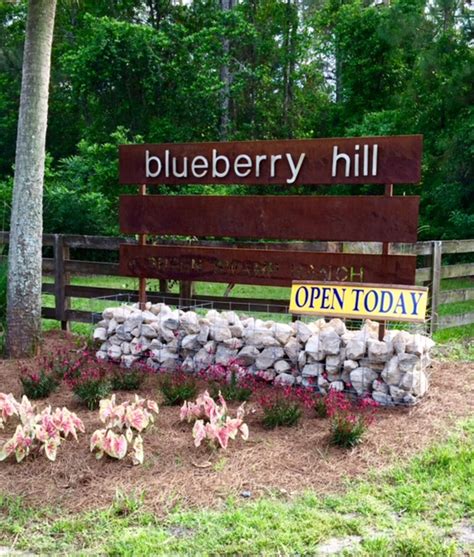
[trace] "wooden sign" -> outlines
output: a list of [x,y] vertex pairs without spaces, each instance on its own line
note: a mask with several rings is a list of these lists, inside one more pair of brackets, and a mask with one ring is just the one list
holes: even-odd
[[140,245],[121,244],[120,249],[120,275],[164,279],[268,285],[272,286],[291,286],[292,280],[347,281],[411,284],[415,281],[416,257],[407,255],[369,255],[334,253],[320,253],[289,250],[223,248],[194,246]]
[[423,287],[383,286],[379,284],[303,282],[294,281],[292,286],[290,304],[290,312],[296,314],[304,314],[339,317],[420,322],[425,321],[428,289]]
[[383,197],[379,196],[162,196],[120,196],[120,231],[126,234],[178,235],[204,237],[210,236],[217,237],[252,238],[335,241],[415,242],[417,235],[419,196]]
[[422,135],[404,136],[292,140],[252,141],[208,143],[123,145],[119,149],[119,164],[120,184],[277,184],[290,185],[313,184],[416,183],[420,181],[421,171]]

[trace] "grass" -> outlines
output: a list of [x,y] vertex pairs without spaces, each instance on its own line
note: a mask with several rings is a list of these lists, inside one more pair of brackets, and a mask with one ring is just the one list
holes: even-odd
[[0,544],[44,554],[65,555],[109,555],[113,556],[156,555],[313,555],[320,544],[332,538],[360,537],[359,542],[347,549],[345,555],[376,556],[447,556],[470,551],[467,547],[461,548],[455,534],[456,528],[473,518],[474,490],[474,419],[462,423],[449,439],[431,448],[404,465],[383,473],[374,471],[369,480],[350,485],[344,494],[319,497],[311,492],[289,501],[276,496],[248,503],[243,500],[228,500],[221,510],[190,510],[177,508],[161,520],[143,508],[145,493],[119,493],[114,504],[108,509],[66,516],[54,510],[28,508],[19,498],[0,497]]

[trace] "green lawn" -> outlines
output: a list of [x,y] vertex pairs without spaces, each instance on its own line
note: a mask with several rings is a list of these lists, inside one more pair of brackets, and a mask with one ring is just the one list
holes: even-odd
[[253,502],[242,500],[228,500],[222,510],[192,510],[177,508],[162,520],[143,508],[143,493],[119,494],[114,504],[108,509],[80,514],[66,515],[54,510],[30,508],[18,499],[0,498],[0,544],[44,554],[65,555],[111,555],[115,556],[182,555],[314,555],[320,545],[332,538],[348,541],[352,544],[343,555],[368,556],[445,556],[461,554],[469,555],[474,546],[463,545],[462,531],[472,531],[474,495],[474,418],[459,425],[452,437],[431,448],[402,467],[397,467],[385,473],[374,471],[369,480],[349,485],[345,494],[319,497],[311,493],[288,501],[276,496]]

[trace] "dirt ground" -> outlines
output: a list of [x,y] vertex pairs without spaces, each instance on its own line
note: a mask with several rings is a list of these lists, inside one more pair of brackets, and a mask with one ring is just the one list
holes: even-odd
[[[377,410],[375,423],[370,427],[363,444],[348,452],[328,445],[328,420],[307,416],[297,428],[281,428],[267,432],[259,423],[259,410],[253,402],[247,404],[250,439],[246,442],[240,440],[231,442],[227,451],[210,451],[207,447],[194,448],[190,424],[179,423],[179,408],[162,406],[154,429],[144,435],[145,464],[134,467],[128,461],[98,460],[89,452],[90,434],[100,426],[97,413],[84,410],[75,400],[65,384],[47,400],[53,407],[64,405],[79,415],[86,425],[86,434],[80,435],[78,444],[73,440],[65,440],[59,450],[56,462],[51,463],[43,456],[17,464],[13,461],[0,463],[0,493],[20,495],[32,504],[58,506],[72,512],[110,505],[116,492],[144,494],[146,506],[161,515],[176,505],[218,507],[231,495],[238,496],[248,490],[253,498],[275,492],[288,497],[308,489],[321,493],[343,490],[345,480],[362,477],[370,470],[379,469],[400,462],[444,436],[458,419],[472,415],[474,408],[474,365],[466,363],[434,363],[431,372],[431,387],[423,401],[415,407]],[[20,396],[19,371],[22,362],[0,360],[0,391]],[[58,331],[46,335],[44,354],[60,348],[78,349],[74,338]],[[161,401],[156,377],[148,377],[140,391],[141,396]],[[121,393],[116,397],[120,400],[127,397],[127,393]],[[41,409],[47,401],[38,401]],[[6,438],[0,430],[0,442]]]

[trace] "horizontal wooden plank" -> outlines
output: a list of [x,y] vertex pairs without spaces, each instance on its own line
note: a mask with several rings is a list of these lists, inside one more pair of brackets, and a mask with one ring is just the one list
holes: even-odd
[[467,263],[463,264],[459,264],[444,266],[441,267],[441,278],[452,278],[467,277],[474,276],[474,263]]
[[97,262],[74,260],[65,260],[65,271],[77,275],[106,275],[115,276],[120,275],[118,263]]
[[474,312],[468,312],[460,314],[455,315],[443,316],[439,317],[438,327],[442,329],[452,327],[467,325],[474,323]]
[[42,293],[47,294],[54,294],[55,290],[55,286],[54,283],[43,283],[42,286]]
[[421,172],[422,135],[407,136],[313,139],[172,144],[120,145],[119,150],[119,179],[121,184],[281,184],[289,185],[310,184],[419,183]]
[[56,319],[56,312],[55,308],[43,307],[42,306],[41,311],[42,317],[48,319]]
[[149,195],[145,196],[122,196],[120,200],[120,229],[122,233],[131,234],[141,233],[146,234],[194,236],[200,237],[207,236],[250,238],[311,240],[333,241],[416,242],[418,221],[419,196],[397,196],[393,197],[373,196],[169,196]]
[[474,300],[474,288],[468,288],[466,289],[462,289],[442,291],[440,294],[439,300],[440,304],[446,304]]
[[123,245],[120,248],[120,270],[122,275],[167,279],[268,285],[279,286],[289,286],[292,280],[300,280],[351,281],[390,284],[413,284],[415,278],[416,256],[360,255],[333,253],[319,253],[273,250],[247,250],[227,248],[177,247],[158,245],[137,246]]
[[464,240],[442,240],[442,250],[443,254],[466,253],[474,252],[474,239],[466,239]]

